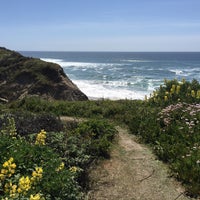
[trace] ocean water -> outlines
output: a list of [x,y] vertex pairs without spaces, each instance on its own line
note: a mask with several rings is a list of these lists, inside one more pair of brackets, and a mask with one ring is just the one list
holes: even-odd
[[102,98],[106,98],[114,100],[121,99],[144,99],[145,95],[149,96],[151,92],[163,84],[164,79],[168,79],[170,80],[175,78],[179,80],[183,79],[183,78],[189,81],[196,79],[200,82],[200,52],[191,53],[193,52],[173,52],[169,53],[165,52],[160,53],[140,52],[39,52],[23,51],[22,54],[26,56],[39,58],[46,61],[57,63],[62,66],[68,77],[91,99]]

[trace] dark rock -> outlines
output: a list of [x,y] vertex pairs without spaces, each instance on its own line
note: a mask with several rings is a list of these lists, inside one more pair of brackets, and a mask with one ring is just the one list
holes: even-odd
[[81,92],[78,88],[67,76],[62,69],[58,64],[46,62],[39,59],[25,57],[15,51],[11,51],[5,48],[0,47],[0,89],[1,99],[5,99],[11,101],[27,96],[36,95],[47,99],[66,100],[70,101],[83,100],[88,100],[87,96]]

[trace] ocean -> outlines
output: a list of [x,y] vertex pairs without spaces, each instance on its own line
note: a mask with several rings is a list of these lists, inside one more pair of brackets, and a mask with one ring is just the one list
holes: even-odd
[[45,61],[57,63],[62,67],[67,75],[79,88],[83,92],[91,99],[96,99],[100,98],[116,100],[121,99],[144,99],[145,95],[149,96],[150,94],[164,82],[164,78],[170,80],[175,79],[182,80],[183,78],[189,81],[195,79],[200,81],[200,52],[125,52],[50,52],[28,51],[22,51],[21,54],[25,56],[39,58]]

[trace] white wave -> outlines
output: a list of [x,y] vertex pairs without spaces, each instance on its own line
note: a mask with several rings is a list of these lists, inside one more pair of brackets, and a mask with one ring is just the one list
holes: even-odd
[[149,95],[150,92],[138,91],[132,91],[127,89],[117,88],[108,88],[101,84],[96,83],[93,81],[75,80],[72,81],[78,86],[81,91],[87,95],[89,99],[101,99],[99,98],[115,100],[124,99],[144,99],[145,95]]
[[184,69],[185,72],[199,72],[200,70],[200,68],[192,68],[188,69]]
[[160,87],[160,85],[164,84],[163,83],[163,80],[160,80],[152,79],[148,81],[148,87],[147,91],[150,93],[151,93],[156,89]]
[[42,60],[48,62],[57,63],[58,64],[63,62],[63,60],[61,59],[45,58],[39,58]]
[[102,84],[107,86],[116,87],[128,87],[132,86],[133,87],[137,85],[141,85],[144,81],[144,77],[135,77],[135,78],[134,82],[133,80],[118,80],[120,81],[112,80],[113,81],[107,80],[103,81],[103,83]]
[[136,63],[141,62],[153,62],[151,61],[145,60],[131,59],[125,59],[120,61],[125,62]]
[[[40,58],[40,59],[45,61],[47,62],[51,62],[56,63],[63,67],[64,68],[72,67],[81,68],[89,68],[110,67],[123,66],[123,64],[115,63],[97,63],[81,62],[67,62],[61,59],[44,58]],[[116,71],[116,68],[115,69]]]
[[190,76],[195,76],[197,72],[198,73],[199,73],[199,69],[192,68],[194,69],[190,68],[192,69],[185,69],[181,70],[177,69],[170,69],[169,71],[173,72],[174,73],[179,76],[187,76],[185,77]]
[[168,70],[176,74],[177,75],[182,75],[183,73],[183,71],[178,69],[170,69],[172,70]]
[[103,84],[104,85],[115,87],[122,87],[130,85],[131,85],[135,84],[133,82],[125,81],[104,81]]
[[97,63],[93,63],[79,62],[66,62],[61,59],[56,59],[46,58],[42,58],[40,59],[48,62],[53,62],[58,64],[62,66],[63,67],[73,67],[71,66],[78,67],[96,67]]

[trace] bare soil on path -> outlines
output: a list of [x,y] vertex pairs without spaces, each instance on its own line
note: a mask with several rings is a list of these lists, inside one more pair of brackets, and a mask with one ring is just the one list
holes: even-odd
[[111,152],[111,158],[107,160],[101,161],[95,168],[91,170],[90,177],[90,190],[87,195],[86,199],[89,200],[178,200],[185,200],[192,199],[184,195],[184,190],[182,186],[177,181],[170,177],[168,169],[166,165],[156,159],[152,152],[149,148],[144,145],[138,143],[134,135],[130,135],[126,129],[120,127],[116,127],[119,133],[118,136],[116,144],[115,143]]

